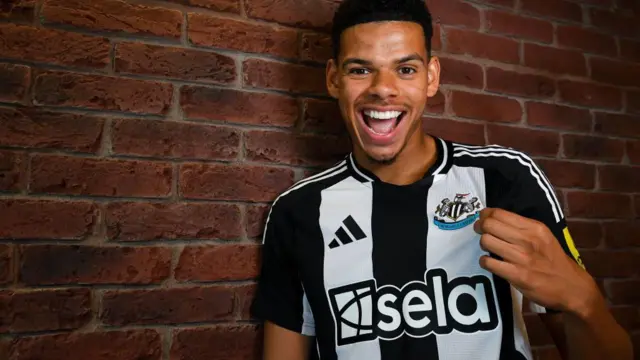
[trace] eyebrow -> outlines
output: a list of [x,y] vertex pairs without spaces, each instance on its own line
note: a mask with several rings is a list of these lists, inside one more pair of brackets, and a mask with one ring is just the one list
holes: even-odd
[[[367,67],[373,63],[370,61],[358,58],[347,58],[343,63],[342,67],[345,68],[349,65],[354,64],[362,65]],[[395,64],[405,63],[411,61],[419,61],[425,63],[424,59],[418,54],[413,54],[406,56],[394,61]]]

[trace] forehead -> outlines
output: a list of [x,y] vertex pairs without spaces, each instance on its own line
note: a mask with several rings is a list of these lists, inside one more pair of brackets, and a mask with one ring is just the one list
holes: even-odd
[[401,54],[414,53],[422,54],[426,53],[426,46],[424,32],[422,26],[414,22],[392,21],[374,22],[355,25],[345,30],[342,35],[341,42],[341,52],[343,56],[378,57],[383,56],[387,57]]

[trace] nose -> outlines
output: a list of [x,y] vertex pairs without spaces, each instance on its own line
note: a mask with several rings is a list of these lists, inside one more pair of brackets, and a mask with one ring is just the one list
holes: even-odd
[[370,87],[370,95],[377,98],[381,99],[385,99],[397,96],[398,94],[397,82],[397,78],[391,73],[387,71],[378,71],[374,77]]

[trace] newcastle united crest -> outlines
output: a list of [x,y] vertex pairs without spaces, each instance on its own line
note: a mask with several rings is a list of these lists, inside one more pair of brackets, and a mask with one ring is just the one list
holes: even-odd
[[456,194],[453,201],[448,198],[443,199],[436,209],[434,220],[434,224],[439,228],[443,230],[456,230],[468,226],[477,220],[479,216],[479,211],[483,208],[480,200],[476,197],[469,198],[470,194]]

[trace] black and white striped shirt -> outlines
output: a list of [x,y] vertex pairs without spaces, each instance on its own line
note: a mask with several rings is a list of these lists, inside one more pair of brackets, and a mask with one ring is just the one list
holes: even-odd
[[[301,181],[280,195],[271,207],[264,233],[261,272],[253,309],[255,316],[296,332],[315,337],[317,354],[322,359],[419,359],[464,360],[468,359],[531,360],[532,356],[522,315],[522,295],[507,282],[479,267],[479,258],[486,253],[480,247],[473,225],[481,209],[488,207],[502,208],[543,222],[551,229],[567,254],[580,263],[579,255],[569,234],[561,207],[547,178],[531,159],[522,152],[499,146],[469,146],[436,138],[438,159],[426,175],[414,184],[402,186],[385,183],[357,164],[351,154],[332,168]],[[540,313],[547,310],[534,304],[532,309]]]

